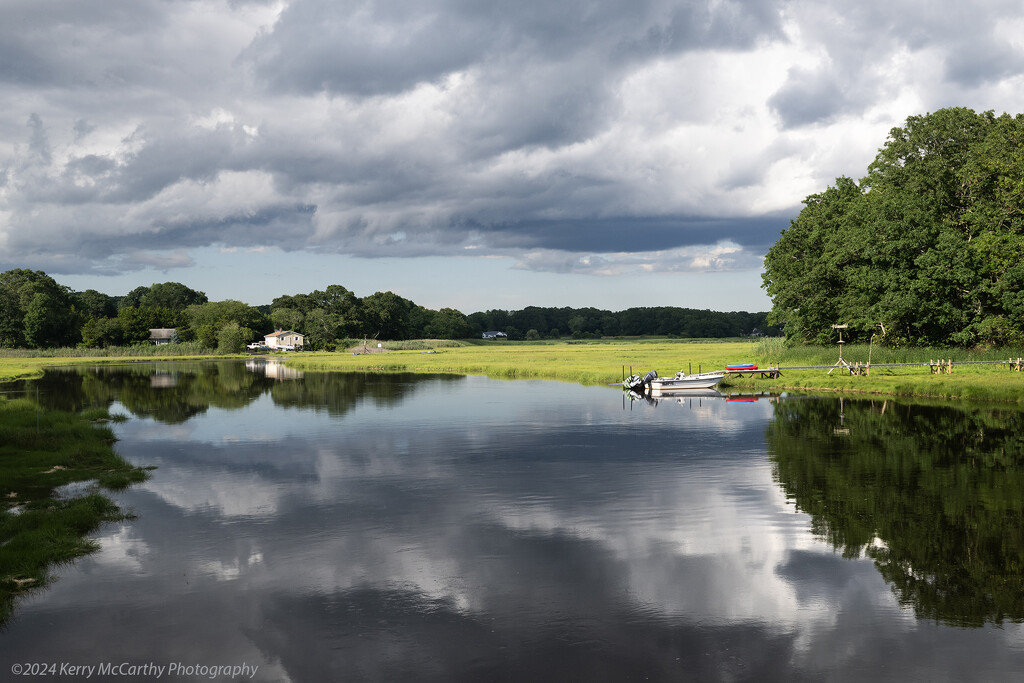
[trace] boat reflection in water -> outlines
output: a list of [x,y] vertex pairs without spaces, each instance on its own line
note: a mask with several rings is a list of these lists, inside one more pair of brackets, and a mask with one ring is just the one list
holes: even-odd
[[628,396],[631,403],[641,401],[653,407],[661,405],[678,405],[690,408],[703,405],[705,401],[711,402],[720,400],[728,404],[757,403],[761,399],[776,402],[786,394],[762,392],[758,393],[723,393],[716,389],[691,389],[691,390],[667,393],[663,394],[650,392],[640,393],[631,390],[624,392],[624,396]]

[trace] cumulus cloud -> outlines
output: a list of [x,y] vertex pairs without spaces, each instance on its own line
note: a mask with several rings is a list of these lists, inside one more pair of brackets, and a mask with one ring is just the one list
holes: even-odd
[[[154,0],[66,0],[43,4],[17,0],[8,4],[0,31],[0,89],[8,114],[0,126],[0,268],[29,265],[63,273],[121,272],[161,262],[168,268],[192,263],[189,250],[201,247],[301,250],[372,257],[459,254],[514,256],[523,268],[611,274],[635,268],[749,269],[796,213],[802,199],[843,174],[858,175],[892,128],[911,115],[953,104],[1015,112],[1024,109],[1024,43],[1019,38],[1024,11],[1007,1],[984,13],[953,5],[819,2],[666,0],[493,4],[448,0],[241,0],[183,3]],[[735,245],[730,257],[699,259],[724,244]]]

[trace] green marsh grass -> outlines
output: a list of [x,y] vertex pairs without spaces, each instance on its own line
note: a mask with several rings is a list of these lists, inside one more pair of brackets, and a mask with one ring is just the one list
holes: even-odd
[[227,355],[217,354],[200,346],[187,344],[156,346],[111,347],[106,349],[79,349],[75,348],[42,350],[0,349],[0,382],[41,376],[46,368],[72,365],[93,364],[112,364],[174,360],[222,360],[234,358],[247,358],[250,354]]
[[[10,618],[16,597],[25,591],[44,586],[50,578],[49,567],[68,562],[97,548],[96,543],[87,536],[105,522],[125,519],[123,512],[108,498],[100,493],[101,488],[119,490],[146,479],[145,469],[132,466],[113,451],[114,433],[102,421],[113,419],[105,411],[93,410],[78,415],[38,408],[32,400],[0,398],[0,571],[0,624]],[[86,495],[75,496],[57,495],[61,486],[85,482]]]
[[[1010,372],[1003,366],[957,366],[955,362],[973,360],[1001,360],[1024,355],[1024,351],[998,350],[984,352],[928,348],[890,349],[874,344],[870,349],[872,364],[893,363],[925,363],[938,358],[955,360],[952,375],[931,375],[927,367],[907,368],[872,368],[870,376],[852,376],[835,371],[829,376],[826,369],[787,371],[785,366],[832,365],[839,359],[837,347],[786,347],[779,338],[759,340],[677,340],[653,339],[517,342],[502,341],[470,342],[461,347],[394,351],[364,354],[342,353],[305,353],[286,357],[287,365],[303,370],[394,372],[445,372],[482,375],[504,379],[550,379],[592,385],[618,383],[624,372],[656,370],[661,375],[722,369],[730,363],[782,364],[784,377],[774,380],[752,377],[730,377],[721,385],[724,390],[782,391],[793,390],[864,393],[975,399],[1024,403],[1024,373]],[[850,345],[843,352],[848,362],[868,362],[869,345]]]
[[595,385],[620,381],[623,370],[657,369],[659,374],[674,373],[691,365],[694,372],[724,367],[726,363],[750,359],[753,349],[751,342],[719,341],[684,342],[656,339],[652,340],[618,340],[515,342],[503,341],[467,344],[462,346],[362,354],[344,353],[305,353],[287,357],[287,364],[298,369],[391,372],[448,372],[462,374],[480,374],[502,379],[551,379]]
[[138,344],[127,346],[115,346],[100,348],[67,347],[47,349],[10,349],[0,348],[0,358],[74,358],[117,357],[121,358],[140,357],[144,358],[213,355],[216,351],[196,342],[181,342],[183,343],[158,345],[152,344]]
[[[776,380],[734,378],[729,381],[735,387],[779,390],[832,391],[1007,402],[1024,404],[1024,373],[1010,371],[1010,366],[1001,362],[1024,356],[1024,349],[971,350],[928,347],[889,348],[878,345],[856,344],[844,345],[843,356],[848,363],[867,363],[869,356],[872,365],[869,376],[852,376],[838,369],[829,374],[827,370],[786,370],[786,366],[833,366],[838,360],[838,346],[808,346],[786,347],[780,339],[763,339],[756,345],[755,354],[760,364],[780,364],[783,369],[783,377]],[[884,364],[921,363],[951,359],[953,363],[953,374],[933,374],[928,367],[877,367]],[[985,365],[965,365],[960,363],[978,361],[994,363]]]

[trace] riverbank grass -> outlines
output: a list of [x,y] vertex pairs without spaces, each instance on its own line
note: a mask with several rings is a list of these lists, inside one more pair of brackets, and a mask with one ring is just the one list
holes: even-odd
[[[114,434],[104,422],[112,418],[104,411],[90,411],[79,415],[39,409],[29,399],[10,399],[0,396],[0,624],[10,617],[15,599],[19,594],[45,585],[50,578],[49,568],[73,560],[98,548],[95,542],[87,537],[103,523],[127,518],[114,502],[100,493],[100,489],[118,490],[146,479],[146,470],[130,465],[113,451]],[[82,485],[83,495],[60,494],[60,488],[73,484]]]
[[[42,355],[41,352],[22,350],[0,350],[0,382],[40,377],[47,368],[99,364],[117,364],[165,361],[224,360],[249,358],[248,354],[223,355],[211,353],[201,353],[175,354],[171,353],[128,355],[103,355],[100,350],[91,350],[92,355],[84,352],[80,355]],[[166,349],[168,346],[151,348]]]
[[[620,382],[624,373],[655,370],[661,375],[722,369],[729,363],[755,363],[761,366],[781,364],[784,372],[780,379],[730,377],[720,386],[724,390],[759,391],[821,391],[990,400],[1024,404],[1024,373],[1011,371],[1000,365],[956,365],[964,361],[995,361],[1024,356],[1024,349],[1000,349],[989,351],[929,348],[888,349],[879,345],[847,345],[844,354],[849,363],[872,361],[870,376],[852,376],[835,371],[829,376],[827,369],[789,370],[790,366],[818,365],[831,366],[839,358],[836,346],[786,347],[780,338],[717,340],[677,340],[661,338],[608,339],[525,342],[471,340],[460,342],[425,340],[398,343],[384,342],[379,353],[374,343],[366,345],[372,352],[305,352],[278,356],[295,369],[315,371],[448,373],[482,375],[502,379],[548,379],[594,385]],[[223,360],[231,356],[103,357],[6,357],[0,352],[0,380],[41,375],[45,368],[70,365],[168,360]],[[932,375],[926,367],[878,368],[882,363],[918,363],[952,358],[955,363],[952,375]]]
[[657,369],[659,374],[674,373],[691,365],[693,372],[723,368],[726,363],[749,359],[754,345],[747,341],[706,340],[685,342],[661,339],[644,340],[631,339],[526,343],[504,341],[427,350],[397,350],[366,354],[317,352],[298,354],[284,359],[289,366],[298,369],[385,372],[430,372],[485,375],[500,379],[551,379],[593,385],[621,381],[623,372]]
[[839,358],[835,347],[785,347],[780,340],[672,340],[656,339],[526,343],[504,341],[455,347],[420,350],[397,350],[365,354],[308,352],[284,358],[292,368],[315,371],[454,373],[483,375],[501,379],[551,379],[591,385],[609,384],[620,381],[623,373],[656,370],[660,375],[725,369],[726,364],[751,362],[761,366],[782,365],[783,377],[774,379],[729,376],[720,387],[727,391],[819,391],[947,398],[959,398],[1024,403],[1024,373],[1009,371],[1005,365],[959,365],[955,363],[971,360],[997,360],[1024,355],[1024,351],[1000,350],[982,352],[945,349],[887,349],[879,346],[851,345],[844,353],[849,363],[866,363],[870,354],[872,363],[924,363],[942,358],[955,360],[953,374],[931,374],[928,367],[872,368],[869,376],[851,376],[836,370],[830,375],[826,369],[786,370],[787,366],[819,365],[830,366]]

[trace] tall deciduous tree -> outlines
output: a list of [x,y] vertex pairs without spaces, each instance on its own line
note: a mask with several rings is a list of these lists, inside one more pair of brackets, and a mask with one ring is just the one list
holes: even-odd
[[43,348],[59,346],[70,341],[68,331],[71,325],[70,311],[52,296],[44,292],[36,293],[28,306],[24,318],[24,334],[27,345],[34,348]]
[[[0,329],[0,344],[15,346],[27,345],[37,347],[68,345],[78,342],[81,319],[73,307],[70,289],[59,284],[44,272],[25,269],[14,269],[0,273]],[[44,315],[49,316],[52,320],[43,319]],[[36,300],[41,294],[45,298]]]
[[414,306],[412,302],[389,291],[375,293],[362,299],[362,305],[366,333],[376,338],[383,339],[408,339],[407,330],[408,318]]
[[1024,118],[954,108],[908,118],[904,126],[893,129],[860,184],[843,177],[824,192],[808,197],[801,212],[766,255],[764,285],[773,300],[772,319],[784,323],[790,340],[821,343],[832,340],[831,323],[851,324],[851,338],[867,338],[880,322],[887,327],[889,344],[984,345],[1020,343],[1024,334],[1024,299],[1020,296],[1024,262]]
[[139,305],[150,308],[166,308],[174,310],[182,310],[192,305],[199,305],[209,302],[205,292],[194,290],[179,282],[166,282],[164,283],[154,283],[140,299]]
[[464,339],[472,336],[472,328],[466,316],[457,310],[450,308],[441,308],[433,317],[424,330],[426,337],[438,339]]

